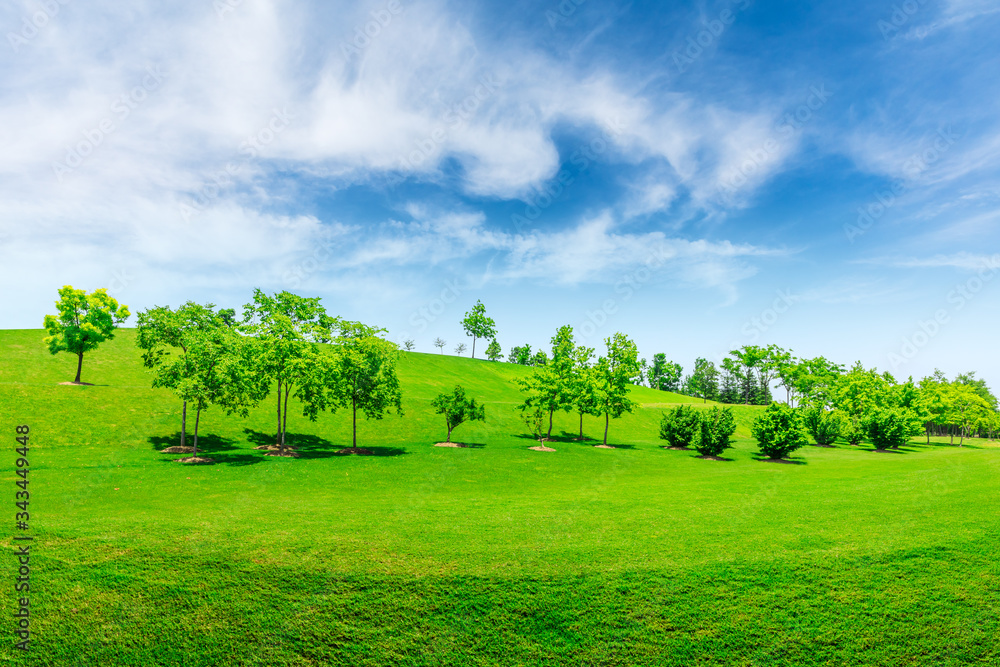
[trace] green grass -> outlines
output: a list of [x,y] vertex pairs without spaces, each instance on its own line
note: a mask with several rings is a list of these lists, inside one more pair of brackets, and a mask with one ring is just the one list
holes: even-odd
[[[871,447],[799,450],[793,466],[757,461],[747,431],[755,408],[739,407],[740,435],[726,462],[704,461],[687,452],[663,450],[657,436],[662,406],[692,399],[636,388],[634,396],[646,408],[611,425],[612,451],[573,441],[576,417],[557,414],[555,453],[534,452],[514,409],[520,396],[512,380],[530,369],[433,354],[404,353],[400,368],[406,416],[361,423],[358,440],[380,456],[343,458],[330,452],[350,443],[347,414],[323,415],[316,424],[292,414],[288,430],[304,456],[296,460],[266,457],[252,447],[274,435],[271,400],[243,421],[213,409],[202,416],[202,435],[215,466],[185,466],[156,451],[177,437],[180,405],[165,391],[151,389],[128,330],[85,359],[83,379],[96,387],[57,386],[76,371],[72,357],[47,355],[39,331],[0,331],[0,422],[8,441],[2,481],[13,496],[13,424],[31,424],[34,643],[29,661],[13,650],[13,556],[1,564],[2,665],[1000,665],[1000,449],[976,440],[961,448],[915,441],[899,453],[873,453]],[[458,450],[432,447],[444,437],[443,420],[429,409],[430,398],[458,382],[487,405],[487,421],[458,427],[455,439],[483,446]],[[586,434],[599,438],[604,422],[587,417]]]

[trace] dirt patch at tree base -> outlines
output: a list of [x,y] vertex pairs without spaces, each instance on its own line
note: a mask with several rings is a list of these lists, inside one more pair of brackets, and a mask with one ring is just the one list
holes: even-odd
[[459,448],[465,448],[468,446],[462,443],[450,442],[440,442],[433,445],[436,447]]
[[[258,446],[253,449],[257,450],[276,451],[281,451],[281,446],[277,444],[272,445],[264,445]],[[286,451],[296,451],[295,448],[286,445],[284,449]]]
[[712,455],[702,455],[695,457],[703,460],[722,461],[727,461],[727,459],[718,456]]
[[353,455],[370,456],[374,454],[371,450],[369,450],[362,448],[355,448],[347,448],[341,449],[336,451],[335,454],[340,455]]
[[543,445],[537,446],[528,448],[533,451],[548,452],[553,452],[557,451],[553,448],[548,447]]
[[214,459],[194,456],[192,457],[187,457],[175,460],[177,462],[181,463],[196,464],[213,464],[215,463]]
[[62,382],[58,385],[65,386],[96,386],[91,383],[81,382]]
[[594,445],[595,448],[608,449],[617,449],[613,446],[601,444],[597,445]]
[[662,446],[662,448],[674,451],[691,451],[690,447],[667,446]]
[[779,459],[767,458],[762,460],[769,462],[783,464],[797,465],[799,463],[793,460],[783,459]]
[[297,458],[299,457],[299,454],[293,450],[286,448],[287,449],[283,452],[277,450],[265,452],[264,456],[284,457]]
[[194,448],[190,446],[172,446],[159,451],[160,453],[167,454],[180,454],[184,453],[189,454],[194,453]]

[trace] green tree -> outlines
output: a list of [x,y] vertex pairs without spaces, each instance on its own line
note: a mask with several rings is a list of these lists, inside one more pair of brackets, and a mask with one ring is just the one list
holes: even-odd
[[486,351],[487,358],[491,361],[502,361],[504,355],[503,354],[500,346],[495,338],[491,340],[491,341]]
[[663,391],[677,392],[680,388],[681,379],[683,375],[683,369],[681,365],[671,361],[667,361],[665,353],[658,353],[654,355],[652,364],[649,368],[647,375],[650,387]]
[[443,354],[443,349],[447,344],[445,340],[439,337],[437,337],[434,342],[434,346],[439,348],[441,354]]
[[975,386],[961,383],[956,381],[950,385],[947,400],[949,409],[946,415],[947,420],[959,430],[960,438],[959,447],[963,444],[964,438],[968,436],[972,428],[978,421],[992,410],[990,405],[977,390]]
[[600,414],[605,415],[605,425],[603,442],[606,447],[610,418],[619,418],[626,413],[631,413],[638,407],[637,403],[629,398],[632,379],[636,377],[639,371],[638,352],[637,345],[622,333],[616,333],[605,340],[607,355],[598,359],[595,369],[597,382],[596,401]]
[[397,415],[402,416],[401,392],[396,370],[398,347],[380,336],[385,330],[372,327],[356,322],[346,322],[341,325],[340,333],[335,342],[335,359],[336,375],[333,393],[336,404],[352,412],[352,447],[357,448],[357,413],[359,408],[368,419],[381,420],[386,413],[394,410]]
[[547,365],[549,360],[544,350],[539,349],[532,357],[530,361],[530,365],[534,367],[543,367]]
[[182,381],[193,376],[196,371],[194,360],[189,356],[189,349],[198,335],[221,327],[230,327],[234,314],[232,310],[226,310],[216,313],[214,304],[201,305],[190,301],[174,310],[168,307],[153,307],[137,314],[137,346],[142,352],[143,366],[154,373],[152,387],[157,388],[167,388],[177,392],[182,401],[180,446],[186,446],[187,402],[178,390]]
[[751,429],[753,437],[757,440],[760,452],[769,458],[777,460],[785,457],[792,452],[807,444],[807,437],[802,417],[799,412],[786,405],[772,403],[754,422]]
[[437,414],[443,414],[446,420],[447,430],[447,437],[446,442],[450,443],[453,429],[467,421],[485,421],[485,407],[476,403],[475,399],[467,396],[464,388],[457,384],[451,394],[444,393],[440,394],[432,400],[431,404]]
[[540,405],[532,408],[521,411],[522,420],[524,421],[533,437],[537,440],[541,440],[545,431],[545,418],[546,412]]
[[531,365],[532,358],[531,347],[527,343],[526,345],[512,347],[507,357],[507,362],[522,365]]
[[998,399],[990,390],[985,380],[980,378],[976,378],[976,372],[972,371],[967,373],[961,373],[955,378],[955,383],[971,387],[987,404],[991,410],[996,411],[998,408]]
[[892,389],[893,382],[875,369],[865,369],[858,361],[847,374],[839,376],[830,391],[830,399],[834,407],[843,413],[850,423],[845,426],[842,434],[852,446],[859,444],[865,434],[864,422],[873,411],[893,406],[894,400]]
[[548,413],[548,427],[545,439],[551,439],[554,411],[571,409],[573,405],[575,346],[572,327],[568,325],[559,328],[551,340],[552,348],[552,359],[541,365],[529,377],[516,379],[517,383],[526,396],[519,409],[523,412],[531,411],[538,407]]
[[660,425],[660,438],[667,441],[669,447],[687,449],[694,443],[701,433],[701,417],[699,411],[688,405],[680,405],[668,411],[663,414]]
[[212,328],[195,330],[189,338],[184,358],[185,371],[174,390],[184,402],[193,404],[196,410],[193,443],[193,456],[197,456],[200,415],[212,405],[219,405],[229,414],[237,413],[244,417],[248,415],[250,406],[265,390],[251,371],[249,345],[232,327],[223,324]]
[[702,456],[718,457],[727,449],[732,447],[731,440],[736,428],[735,418],[731,408],[720,408],[716,406],[709,411],[702,414],[699,421],[700,431],[700,436],[696,441],[695,447]]
[[127,319],[130,314],[128,307],[120,304],[103,289],[96,290],[88,295],[84,290],[79,290],[67,285],[58,290],[60,299],[55,302],[59,315],[45,315],[43,324],[48,334],[44,339],[50,353],[54,355],[63,351],[77,355],[77,369],[74,384],[81,384],[82,363],[84,354],[97,348],[100,343],[113,339],[116,327]]
[[714,363],[703,358],[697,358],[694,369],[687,382],[689,392],[694,396],[703,398],[703,402],[707,402],[707,400],[717,400],[719,392],[718,377],[719,374]]
[[774,344],[766,347],[747,345],[739,349],[730,351],[730,356],[723,360],[723,367],[740,380],[741,394],[745,404],[766,404],[770,402],[770,383],[778,374],[780,361],[789,353]]
[[[827,408],[832,407],[834,390],[844,370],[843,366],[829,361],[823,356],[810,359],[804,359],[795,363],[791,371],[792,390],[791,395],[793,399],[798,399],[800,403],[805,402]],[[783,372],[789,372],[786,368],[782,368]]]
[[647,379],[650,387],[656,389],[663,390],[665,371],[665,367],[667,362],[665,353],[657,353],[653,355],[652,362],[647,371]]
[[[275,386],[277,393],[277,430],[276,441],[283,454],[286,446],[286,436],[288,401],[293,392],[306,383],[316,385],[315,375],[321,371],[317,343],[329,343],[340,324],[340,319],[329,316],[318,298],[307,298],[283,291],[270,296],[256,288],[253,302],[244,306],[244,315],[240,330],[252,338],[256,353],[253,371],[262,381]],[[266,392],[260,399],[266,398]]]
[[471,311],[467,313],[461,324],[467,335],[473,337],[472,358],[475,358],[475,345],[478,338],[490,339],[495,337],[497,333],[495,323],[493,319],[486,316],[485,307],[478,299]]
[[413,351],[415,348],[415,342],[411,339],[405,339],[401,347],[406,351]]
[[465,352],[467,348],[465,344],[463,343],[459,343],[455,348],[455,353],[460,356]]
[[583,418],[585,414],[599,416],[598,395],[598,382],[595,369],[592,364],[594,349],[580,345],[573,349],[573,365],[571,389],[571,402],[574,409],[579,414],[579,430],[578,441],[584,441],[583,426]]
[[924,377],[919,386],[920,393],[919,400],[924,418],[924,428],[927,442],[929,445],[932,428],[940,428],[946,424],[949,407],[949,383],[942,377]]

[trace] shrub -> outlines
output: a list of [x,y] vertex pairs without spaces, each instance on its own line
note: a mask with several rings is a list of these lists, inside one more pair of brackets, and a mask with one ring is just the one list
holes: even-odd
[[840,435],[843,428],[843,417],[835,411],[828,411],[821,407],[814,407],[804,410],[803,415],[805,424],[817,445],[826,446],[832,445]]
[[845,422],[841,434],[850,445],[857,446],[861,444],[865,437],[865,430],[860,423],[857,418],[852,419],[848,418]]
[[875,410],[867,416],[863,425],[864,431],[877,450],[884,450],[898,448],[907,443],[912,433],[911,418],[904,410],[897,408]]
[[788,406],[772,403],[761,416],[756,419],[751,428],[753,437],[757,440],[760,452],[771,459],[779,459],[783,458],[793,451],[807,444],[807,440],[804,423],[801,414]]
[[660,427],[660,438],[666,440],[671,447],[688,448],[700,434],[701,430],[700,424],[701,420],[698,411],[688,405],[681,405],[663,414]]
[[695,446],[698,452],[704,456],[718,456],[726,449],[731,448],[731,437],[736,429],[736,422],[731,408],[724,408],[714,407],[709,412],[701,414],[700,423],[700,440]]

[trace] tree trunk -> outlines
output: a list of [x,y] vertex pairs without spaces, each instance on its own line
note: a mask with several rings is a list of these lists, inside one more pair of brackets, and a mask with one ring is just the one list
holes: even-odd
[[475,359],[475,353],[476,337],[474,337],[473,342],[473,344],[471,358]]
[[554,410],[550,409],[549,424],[548,433],[547,431],[546,439],[551,439],[551,434],[553,426],[553,416]]
[[198,437],[198,433],[201,409],[199,405],[196,411],[196,417],[194,433],[193,448],[193,456],[197,456]]
[[949,427],[950,444],[953,445],[954,443],[954,431],[953,427]]
[[453,428],[449,423],[448,428],[446,441],[447,443],[451,443],[451,436]]
[[83,357],[83,353],[82,351],[78,353],[78,366],[74,383],[81,383],[81,376]]
[[281,445],[282,439],[282,433],[281,428],[282,424],[281,415],[281,402],[282,384],[279,378],[277,385],[277,427],[276,444]]
[[186,406],[187,402],[183,400],[182,409],[182,422],[181,439],[180,443],[181,447],[186,446]]
[[580,410],[579,417],[580,417],[579,422],[579,437],[576,439],[579,441],[584,441],[583,426],[583,417],[584,413]]
[[604,439],[603,443],[606,447],[607,443],[607,440],[609,424],[609,413],[605,413],[606,419],[606,423],[604,433]]
[[281,432],[281,446],[283,452],[286,445],[287,417],[287,406],[290,389],[288,383],[285,383],[285,392],[283,412],[282,420],[283,420]]
[[352,395],[352,447],[356,448],[357,444],[356,439],[356,395]]

